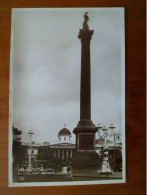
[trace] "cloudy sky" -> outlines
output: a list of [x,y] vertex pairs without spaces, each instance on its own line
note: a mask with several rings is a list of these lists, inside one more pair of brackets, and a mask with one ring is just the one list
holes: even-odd
[[57,140],[59,130],[63,128],[65,123],[67,128],[71,131],[75,128],[80,118],[80,77],[81,43],[77,36],[84,20],[83,15],[87,10],[90,19],[89,24],[89,28],[95,31],[91,41],[91,95],[92,107],[91,112],[92,120],[95,125],[99,123],[103,126],[108,126],[112,123],[116,126],[116,130],[121,131],[123,125],[122,123],[123,113],[124,90],[122,88],[124,85],[124,64],[122,63],[124,59],[123,53],[124,51],[123,46],[123,9],[102,8],[98,9],[91,9],[88,8],[84,9],[16,9],[13,11],[12,34],[11,66],[13,70],[13,82],[12,86],[13,96],[13,125],[23,131],[23,141],[28,138],[27,131],[34,130],[33,141],[53,141]]

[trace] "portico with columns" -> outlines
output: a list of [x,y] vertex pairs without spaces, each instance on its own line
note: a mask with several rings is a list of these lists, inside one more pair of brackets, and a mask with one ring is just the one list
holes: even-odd
[[51,145],[50,148],[52,149],[53,153],[53,157],[57,159],[62,159],[64,161],[71,161],[73,157],[74,149],[75,151],[75,146],[74,144],[70,144],[69,146],[62,144],[54,144],[56,145]]
[[58,141],[53,143],[51,143],[50,147],[52,151],[53,157],[53,158],[58,160],[58,159],[63,161],[66,162],[72,161],[73,156],[75,149],[75,143],[72,142],[71,137],[72,139],[71,133],[66,127],[65,123],[64,126],[64,128],[59,131],[58,136]]

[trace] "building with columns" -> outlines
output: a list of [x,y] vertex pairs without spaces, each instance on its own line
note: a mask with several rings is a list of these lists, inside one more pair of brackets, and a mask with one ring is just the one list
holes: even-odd
[[59,159],[63,161],[64,162],[71,162],[73,158],[73,155],[75,151],[75,143],[71,141],[71,133],[68,129],[64,127],[64,128],[59,131],[58,136],[58,141],[56,142],[51,142],[50,144],[50,148],[53,154],[54,159],[59,160]]

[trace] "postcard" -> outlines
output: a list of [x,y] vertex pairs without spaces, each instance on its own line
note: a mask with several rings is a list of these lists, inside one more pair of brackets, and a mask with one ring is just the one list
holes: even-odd
[[9,187],[30,186],[44,186],[77,185],[106,184],[125,183],[126,179],[125,134],[125,41],[124,8],[116,8],[12,8],[11,35],[10,76],[9,111]]

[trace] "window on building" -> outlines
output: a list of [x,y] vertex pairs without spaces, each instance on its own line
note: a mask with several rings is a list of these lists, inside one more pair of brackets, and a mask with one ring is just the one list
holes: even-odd
[[64,137],[64,141],[66,141],[66,137]]
[[70,142],[70,138],[69,136],[69,140]]

